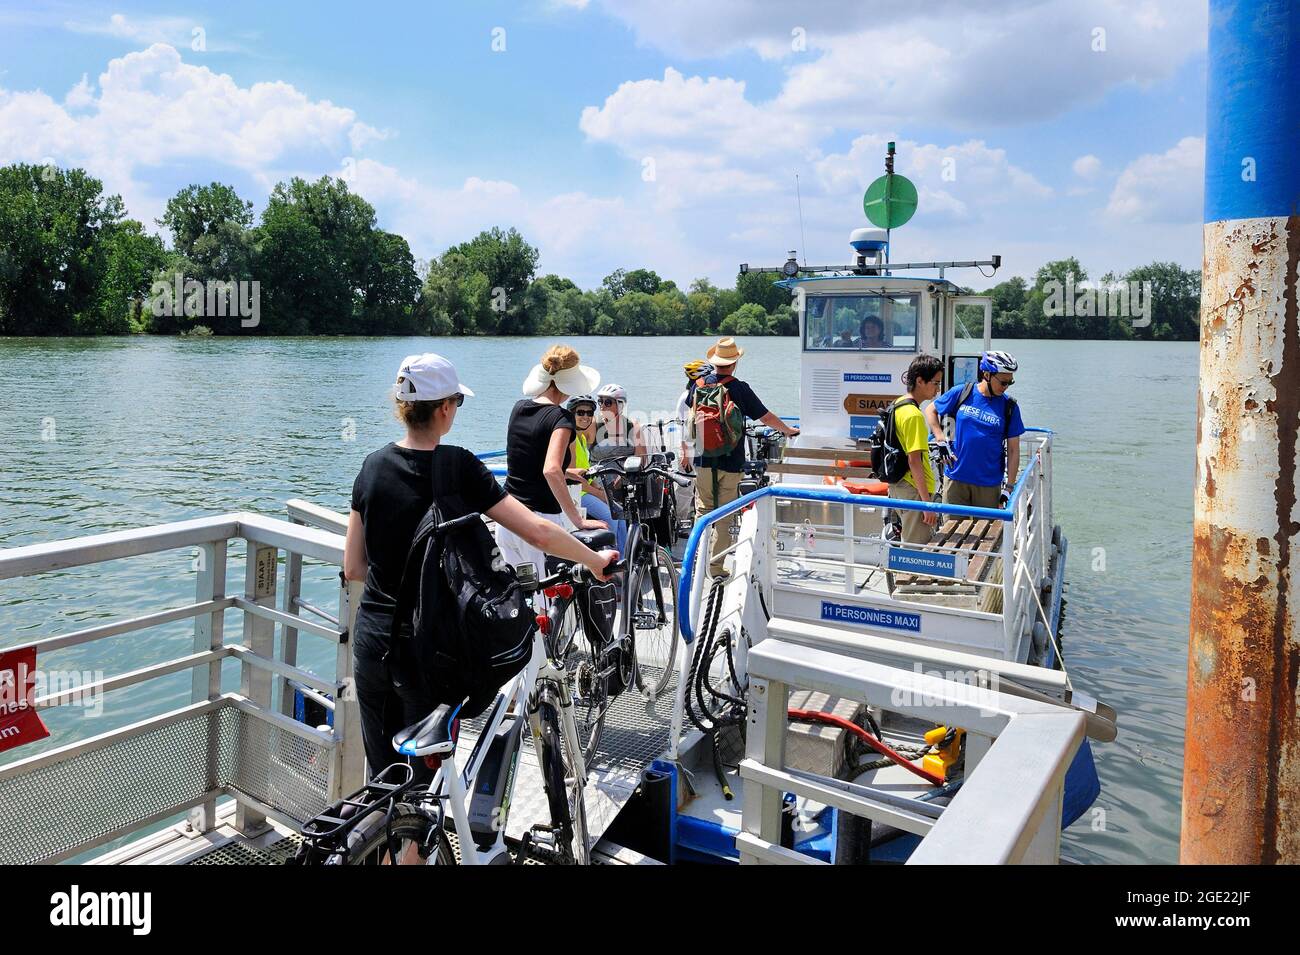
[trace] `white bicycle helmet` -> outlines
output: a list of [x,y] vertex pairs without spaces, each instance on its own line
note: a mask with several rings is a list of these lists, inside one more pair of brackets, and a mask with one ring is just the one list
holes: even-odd
[[1013,373],[1019,368],[1016,360],[1010,353],[1003,351],[988,351],[982,355],[979,365],[979,370],[993,374],[1004,373]]
[[626,391],[621,385],[610,383],[601,387],[596,394],[597,398],[612,398],[621,401],[626,401],[627,397]]

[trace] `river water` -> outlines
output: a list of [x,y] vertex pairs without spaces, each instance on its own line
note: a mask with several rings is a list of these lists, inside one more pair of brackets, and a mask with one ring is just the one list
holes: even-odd
[[[366,453],[401,435],[386,398],[401,357],[430,349],[451,357],[476,395],[459,413],[450,441],[478,451],[503,448],[506,418],[526,373],[546,344],[539,339],[0,339],[0,548],[240,510],[283,516],[285,500],[297,496],[345,512],[354,475]],[[1104,790],[1094,808],[1066,832],[1064,855],[1080,861],[1122,863],[1177,861],[1190,574],[1197,348],[1194,343],[1003,341],[1021,360],[1015,389],[1026,423],[1056,429],[1055,516],[1069,539],[1064,651],[1074,684],[1117,708],[1121,727],[1117,742],[1094,747]],[[194,600],[193,554],[176,552],[0,583],[0,648]],[[633,407],[670,415],[682,383],[681,362],[704,354],[707,338],[583,338],[570,341],[604,378],[627,386]],[[108,695],[102,712],[65,707],[45,712],[52,738],[21,753],[101,732],[190,701],[190,678],[184,672]],[[193,625],[183,622],[49,654],[44,666],[124,672],[189,652]],[[739,371],[769,406],[783,414],[798,414],[798,342],[786,339],[748,339]],[[333,602],[335,582],[325,567],[308,567],[303,592],[318,606]],[[304,634],[301,661],[331,674],[333,650]],[[223,674],[227,687],[237,687],[238,668],[229,660]],[[243,579],[232,562],[231,584]]]

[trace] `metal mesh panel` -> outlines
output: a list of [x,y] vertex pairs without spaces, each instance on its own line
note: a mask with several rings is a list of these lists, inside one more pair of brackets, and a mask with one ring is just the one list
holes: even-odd
[[271,725],[230,706],[222,712],[222,742],[221,765],[223,782],[238,791],[253,797],[299,821],[309,819],[325,808],[329,771],[329,750],[297,735]]
[[137,823],[161,811],[198,799],[208,792],[208,725],[218,715],[201,713],[116,742],[102,749],[86,752],[0,782],[0,864],[33,864]]
[[[0,782],[0,864],[31,864],[92,843],[116,831],[127,830],[153,816],[196,801],[211,791],[226,787],[249,795],[297,820],[306,820],[326,806],[330,750],[272,726],[229,705],[207,713],[200,713],[117,740],[104,748],[77,754]],[[211,768],[208,757],[210,736],[215,747]]]

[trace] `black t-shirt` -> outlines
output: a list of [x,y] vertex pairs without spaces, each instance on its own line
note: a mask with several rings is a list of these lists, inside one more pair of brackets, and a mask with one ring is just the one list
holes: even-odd
[[[746,418],[756,421],[768,414],[768,410],[748,384],[736,378],[732,378],[721,382],[725,387],[733,403],[737,405]],[[721,471],[742,473],[745,457],[745,442],[743,435],[737,446],[730,454],[718,458],[706,459],[697,454],[693,461],[696,467],[715,467]],[[696,393],[695,389],[690,389],[691,393],[688,398],[688,403],[693,407]]]
[[405,563],[415,531],[432,502],[434,457],[451,456],[453,462],[448,472],[455,475],[455,490],[444,489],[444,493],[458,493],[469,511],[485,512],[505,498],[505,493],[487,468],[466,448],[441,444],[434,450],[413,450],[391,443],[367,456],[353,485],[351,506],[362,518],[369,567],[358,613],[357,638],[386,648]]
[[507,443],[507,468],[506,491],[536,513],[557,514],[562,510],[543,474],[547,451],[554,431],[561,428],[569,432],[562,467],[567,470],[571,462],[571,449],[575,422],[570,413],[556,405],[538,402],[532,399],[523,399],[514,406],[509,421]]

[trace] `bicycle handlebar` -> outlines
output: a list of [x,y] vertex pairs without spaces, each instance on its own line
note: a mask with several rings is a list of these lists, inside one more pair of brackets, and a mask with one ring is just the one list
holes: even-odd
[[[582,564],[574,563],[562,564],[552,576],[537,580],[535,588],[540,590],[566,583],[580,582],[584,576],[597,580],[593,573]],[[610,562],[603,570],[602,575],[607,578],[611,575],[626,569],[627,559],[621,559]]]

